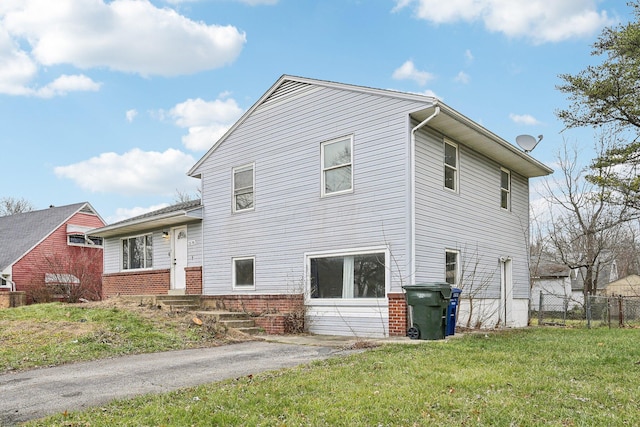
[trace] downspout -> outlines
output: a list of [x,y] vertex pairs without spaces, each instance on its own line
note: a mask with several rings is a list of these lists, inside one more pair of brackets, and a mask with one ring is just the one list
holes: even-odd
[[410,223],[410,237],[411,241],[410,254],[410,268],[411,272],[410,277],[410,284],[415,286],[416,278],[416,237],[415,233],[416,227],[416,139],[415,135],[417,131],[438,115],[440,112],[440,107],[436,104],[434,112],[428,117],[417,125],[411,130],[411,143],[410,152],[411,157],[410,161],[411,165],[410,172],[410,186],[411,184],[410,207],[411,214]]

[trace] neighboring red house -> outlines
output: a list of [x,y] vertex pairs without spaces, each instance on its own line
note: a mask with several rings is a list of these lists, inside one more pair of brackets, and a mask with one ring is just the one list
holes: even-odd
[[26,291],[28,303],[41,300],[47,295],[54,296],[79,297],[78,290],[83,289],[82,298],[100,299],[101,279],[103,267],[102,249],[103,245],[102,238],[92,236],[88,231],[104,226],[105,222],[88,202],[83,202],[70,205],[0,217],[0,290]]

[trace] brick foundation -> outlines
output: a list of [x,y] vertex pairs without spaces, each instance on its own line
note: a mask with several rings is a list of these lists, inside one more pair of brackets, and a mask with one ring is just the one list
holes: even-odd
[[202,294],[202,267],[198,266],[198,267],[185,267],[186,279],[186,294],[191,295],[198,295]]
[[254,319],[256,325],[264,330],[268,334],[273,334],[275,335],[288,333],[287,322],[287,315],[279,314],[266,314],[268,315],[261,316]]
[[102,293],[103,299],[118,295],[154,295],[167,294],[170,287],[170,269],[163,269],[161,270],[156,270],[132,272],[112,273],[103,275],[103,285]]
[[[161,269],[157,270],[147,270],[131,272],[126,272],[103,274],[102,293],[103,299],[118,295],[166,295],[170,288],[170,269]],[[202,291],[202,267],[185,267],[186,281],[186,286],[185,293],[191,295],[199,295]]]
[[407,307],[404,293],[390,293],[387,295],[389,306],[389,336],[406,336],[407,330]]

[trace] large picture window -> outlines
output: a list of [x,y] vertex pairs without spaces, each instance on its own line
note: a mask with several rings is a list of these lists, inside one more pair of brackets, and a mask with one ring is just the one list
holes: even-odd
[[322,196],[352,191],[353,186],[352,173],[352,165],[353,161],[352,154],[352,137],[346,137],[340,139],[326,142],[321,145],[322,171]]
[[153,240],[151,234],[149,234],[128,238],[122,239],[122,266],[124,270],[135,269],[152,268],[153,264]]
[[444,147],[444,187],[457,192],[458,190],[458,146],[445,140]]
[[233,258],[233,284],[235,288],[255,288],[255,260],[252,256],[247,258]]
[[254,209],[254,165],[252,164],[239,167],[233,169],[233,208],[234,212],[249,210]]
[[344,256],[325,256],[313,257],[309,258],[311,293],[311,298],[340,298],[344,299],[357,298],[385,298],[386,281],[385,252],[378,253],[356,254]]

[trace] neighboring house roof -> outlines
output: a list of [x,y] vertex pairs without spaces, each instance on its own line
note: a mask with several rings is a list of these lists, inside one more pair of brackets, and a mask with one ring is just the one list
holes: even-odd
[[92,230],[91,234],[96,236],[105,237],[109,237],[146,232],[152,229],[157,229],[163,227],[169,227],[202,220],[202,209],[201,200],[197,199],[172,205],[164,208],[108,225],[98,229]]
[[385,90],[293,76],[283,75],[212,147],[189,171],[188,175],[195,177],[200,177],[199,168],[208,157],[261,105],[299,94],[317,87],[325,87],[405,100],[423,102],[424,108],[411,112],[410,116],[419,122],[423,121],[433,115],[427,126],[448,136],[484,155],[499,162],[506,167],[528,178],[549,175],[553,170],[480,125],[433,97],[416,94]]
[[74,204],[5,216],[0,217],[0,271],[13,264],[29,252],[71,217],[79,212],[90,213],[99,216],[90,204],[86,202]]

